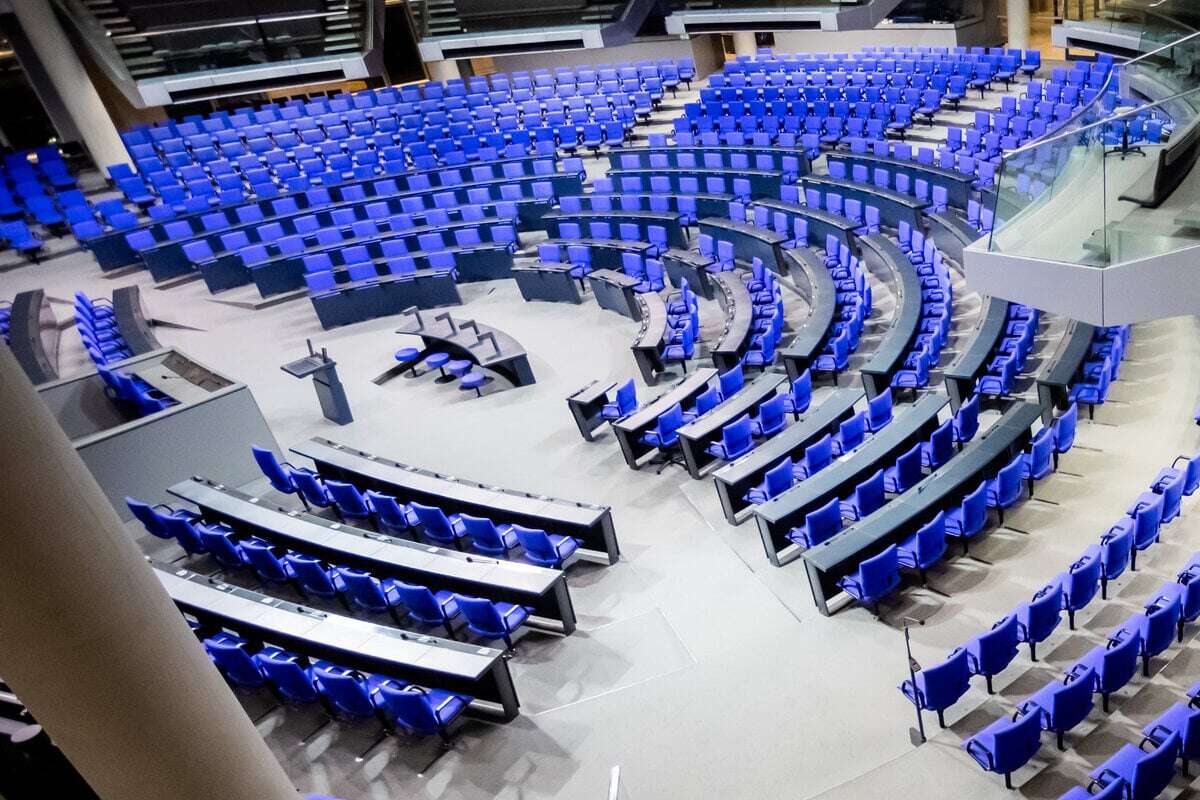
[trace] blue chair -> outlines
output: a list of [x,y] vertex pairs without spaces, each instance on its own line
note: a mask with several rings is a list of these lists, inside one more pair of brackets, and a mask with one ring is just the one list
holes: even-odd
[[267,680],[258,664],[248,650],[249,644],[244,640],[228,634],[221,633],[213,637],[204,639],[203,645],[210,658],[226,680],[234,686],[252,689],[267,686]]
[[758,415],[752,422],[752,435],[759,438],[769,438],[782,431],[786,424],[785,399],[782,395],[775,395],[760,405]]
[[410,531],[419,524],[419,520],[413,512],[406,506],[398,502],[395,497],[368,489],[365,495],[365,501],[373,514],[377,528],[382,532],[389,533],[398,533]]
[[524,559],[538,566],[560,569],[564,568],[568,560],[578,549],[580,541],[572,537],[547,533],[543,530],[527,528],[519,525],[513,525],[512,528],[524,550]]
[[314,506],[321,508],[329,508],[333,502],[324,486],[323,479],[316,473],[305,468],[290,469],[290,477],[306,507],[310,509]]
[[[174,538],[172,533],[167,529],[166,520],[172,516],[195,516],[185,511],[177,511],[164,504],[149,505],[127,496],[124,499],[133,516],[140,521],[149,533],[160,539],[169,539]],[[167,513],[162,513],[158,509],[162,509]]]
[[1142,746],[1148,741],[1158,747],[1164,744],[1171,735],[1176,733],[1180,738],[1180,755],[1183,775],[1189,777],[1189,761],[1200,757],[1200,711],[1187,704],[1176,703],[1143,729],[1144,740]]
[[713,409],[721,402],[719,393],[716,387],[710,387],[697,396],[694,404],[690,409],[683,411],[682,415],[684,424],[689,424]]
[[953,419],[953,440],[960,448],[972,439],[978,430],[979,424],[978,420],[980,399],[978,394],[972,394],[959,408]]
[[1146,604],[1147,609],[1160,607],[1176,600],[1180,606],[1180,615],[1177,625],[1178,631],[1177,640],[1182,642],[1184,624],[1193,622],[1200,617],[1200,576],[1194,571],[1180,572],[1177,582],[1167,582],[1162,585],[1154,598]]
[[1068,675],[1062,682],[1052,681],[1024,701],[1018,708],[1020,714],[1036,713],[1040,718],[1041,729],[1056,733],[1058,750],[1064,750],[1064,734],[1086,719],[1094,706],[1093,691],[1095,677],[1094,670],[1086,669],[1076,677]]
[[959,506],[953,507],[946,512],[946,533],[948,537],[959,539],[962,543],[964,556],[968,552],[970,539],[982,531],[986,525],[988,513],[986,492],[988,483],[984,480],[975,490],[966,495]]
[[1024,457],[1023,453],[1018,453],[1009,464],[999,470],[997,476],[987,482],[987,507],[998,509],[1000,524],[1004,523],[1004,510],[1014,505],[1021,495],[1022,475],[1024,468]]
[[1120,629],[1111,634],[1106,645],[1097,646],[1087,653],[1068,670],[1070,677],[1078,677],[1090,669],[1095,675],[1094,691],[1102,694],[1103,710],[1107,713],[1109,709],[1109,696],[1124,687],[1133,676],[1137,669],[1139,654],[1142,646],[1141,633],[1135,630],[1131,633]]
[[632,378],[618,388],[614,401],[605,404],[600,411],[602,419],[612,422],[627,416],[637,409],[636,387]]
[[[722,441],[710,443],[706,448],[706,453],[720,459],[727,461],[734,460],[749,452],[754,447],[753,436],[753,423],[748,414],[743,414],[731,423],[722,427]],[[782,421],[782,409],[780,408],[780,418]]]
[[1177,596],[1156,598],[1147,608],[1147,613],[1132,615],[1121,627],[1125,633],[1135,629],[1141,634],[1142,644],[1139,654],[1142,659],[1143,675],[1148,677],[1150,659],[1168,649],[1176,637],[1176,628],[1180,624],[1181,612],[1181,598]]
[[763,482],[753,488],[744,496],[745,502],[756,505],[764,503],[791,488],[796,483],[793,474],[793,465],[790,457],[786,457],[781,461],[766,471]]
[[1179,755],[1181,744],[1181,736],[1177,731],[1168,735],[1151,751],[1147,753],[1138,746],[1126,744],[1119,751],[1090,773],[1094,785],[1102,788],[1119,780],[1126,784],[1125,795],[1128,800],[1151,800],[1156,797],[1169,785],[1175,774],[1175,762]]
[[450,728],[468,708],[471,698],[436,689],[428,689],[391,680],[384,680],[378,687],[381,703],[392,724],[411,734],[440,736],[446,748],[452,745],[453,740],[450,734]]
[[[1163,486],[1165,481],[1177,473],[1183,472],[1184,480],[1182,494],[1191,497],[1200,485],[1200,452],[1193,457],[1179,456],[1174,460],[1171,467],[1162,469],[1151,487]],[[1185,466],[1181,469],[1178,463],[1182,460],[1186,462]],[[1160,489],[1154,489],[1157,493]]]
[[828,433],[806,448],[802,461],[794,466],[793,475],[797,480],[806,480],[831,464],[833,459],[832,438]]
[[963,743],[962,747],[984,770],[1004,775],[1006,788],[1013,789],[1011,773],[1026,764],[1040,750],[1041,715],[1037,713],[1018,714],[1011,720],[1005,717],[996,721]]
[[279,462],[272,451],[256,446],[252,446],[253,457],[273,488],[277,491],[287,494],[293,494],[297,495],[306,508],[309,508],[307,501],[294,482],[289,470],[294,472],[296,468],[287,462]]
[[1027,481],[1030,498],[1034,496],[1034,481],[1039,480],[1050,474],[1054,468],[1052,459],[1054,448],[1053,428],[1047,427],[1040,430],[1032,439],[1029,453],[1022,453],[1022,478]]
[[838,432],[832,438],[832,451],[834,455],[844,455],[862,444],[865,440],[867,425],[866,412],[858,412],[848,419],[840,423]]
[[420,624],[431,627],[442,626],[451,640],[455,638],[453,622],[460,614],[460,610],[451,592],[447,591],[434,592],[426,587],[395,580],[392,584],[409,617]]
[[[676,403],[658,417],[654,428],[642,434],[640,441],[648,446],[659,449],[665,453],[666,457],[659,466],[658,473],[662,472],[666,467],[673,463],[678,463],[672,454],[677,448],[679,437],[678,430],[684,423],[683,414],[680,404]],[[749,421],[747,416],[747,426]]]
[[970,688],[970,674],[967,662],[967,653],[959,648],[943,662],[915,673],[915,686],[913,680],[905,680],[899,687],[901,692],[920,710],[931,710],[937,713],[939,726],[945,729],[944,711],[956,703]]
[[424,535],[431,540],[443,544],[453,544],[457,549],[462,550],[461,541],[467,534],[460,516],[456,514],[446,515],[438,508],[424,505],[414,501],[408,505],[416,516],[423,528]]
[[465,532],[471,539],[471,544],[474,549],[481,553],[507,558],[511,550],[517,547],[518,539],[511,525],[505,524],[496,525],[492,520],[463,514],[458,514]]
[[853,495],[839,504],[843,518],[856,521],[873,513],[884,505],[886,501],[883,470],[877,470],[871,477],[856,486]]
[[1118,778],[1094,794],[1090,791],[1090,787],[1077,786],[1059,797],[1059,800],[1125,800],[1127,784],[1123,780]]
[[1089,548],[1078,560],[1071,564],[1068,570],[1057,576],[1056,580],[1062,592],[1062,608],[1068,612],[1070,630],[1075,630],[1075,613],[1088,605],[1095,596],[1101,579],[1103,565],[1098,555]]
[[371,519],[371,510],[362,494],[351,484],[327,479],[324,484],[327,494],[333,503],[334,509],[340,519],[354,522],[367,520]]
[[823,506],[807,514],[802,526],[793,528],[789,532],[786,538],[796,544],[811,548],[833,537],[842,530],[842,520],[839,500],[835,498]]
[[[277,698],[295,704],[307,704],[319,702],[320,694],[314,684],[313,669],[302,656],[288,652],[273,646],[266,646],[252,657]],[[310,733],[306,740],[314,735]]]
[[945,534],[945,513],[939,512],[931,521],[920,527],[916,533],[899,544],[897,548],[897,557],[901,566],[918,570],[923,586],[926,581],[926,571],[944,555],[947,549]]
[[877,433],[893,419],[893,404],[892,393],[889,387],[868,402],[868,428],[871,433]]
[[1078,410],[1076,402],[1072,402],[1065,411],[1056,418],[1053,424],[1054,440],[1054,470],[1058,467],[1059,456],[1069,451],[1073,445],[1077,428]]
[[846,576],[838,580],[837,585],[860,603],[871,607],[874,614],[878,618],[878,603],[899,586],[900,581],[898,555],[895,545],[891,545],[877,555],[862,561],[855,573]]
[[921,466],[931,471],[937,469],[951,459],[954,453],[954,442],[953,419],[948,419],[936,428],[928,441],[921,444]]
[[362,762],[369,752],[382,741],[392,728],[379,692],[379,686],[386,678],[375,675],[368,675],[328,663],[313,664],[313,683],[325,701],[325,709],[335,718],[355,720],[373,718],[381,724],[384,732],[364,752],[356,757],[356,761]]
[[1167,524],[1180,514],[1181,504],[1184,493],[1186,474],[1181,470],[1161,471],[1159,475],[1151,485],[1152,492],[1161,496],[1163,501],[1163,508],[1161,518],[1161,524]]
[[743,388],[744,384],[744,375],[741,366],[737,365],[729,370],[718,375],[718,383],[720,396],[722,401],[727,400]]
[[239,544],[234,541],[234,531],[226,525],[219,523],[210,524],[198,523],[195,527],[205,550],[223,567],[230,569],[240,569],[246,566],[245,556]]
[[349,603],[346,597],[346,585],[338,569],[327,565],[315,557],[290,551],[283,558],[284,565],[294,577],[295,584],[306,595],[313,595],[328,599],[336,599],[349,611]]
[[1090,546],[1084,554],[1096,554],[1102,565],[1100,578],[1102,598],[1107,599],[1107,584],[1120,576],[1131,563],[1134,537],[1134,521],[1126,517],[1121,519],[1102,536],[1099,544]]
[[503,639],[507,647],[507,655],[512,655],[515,651],[511,636],[524,622],[528,616],[528,612],[524,607],[504,602],[493,602],[486,599],[458,594],[454,594],[453,598],[466,619],[469,630],[476,635],[488,639]]
[[811,373],[806,369],[791,383],[789,392],[785,396],[785,410],[793,415],[798,420],[800,415],[806,412],[810,406],[812,397],[812,384]]
[[968,663],[972,675],[983,675],[986,681],[988,693],[993,694],[992,678],[1006,668],[1017,654],[1017,616],[1009,615],[995,623],[991,629],[967,642],[963,647],[968,653]]
[[404,604],[394,579],[379,579],[364,571],[346,567],[341,567],[337,570],[344,584],[347,598],[356,607],[372,613],[380,613],[387,612],[398,625],[403,625],[402,620],[397,609]]
[[1136,570],[1136,562],[1137,552],[1147,549],[1159,540],[1163,510],[1164,506],[1163,497],[1150,492],[1144,492],[1128,510],[1128,514],[1134,521],[1134,530],[1133,549],[1131,553],[1131,569]]
[[1062,586],[1057,582],[1049,585],[1038,591],[1031,601],[1021,603],[1014,612],[1017,619],[1017,641],[1029,644],[1031,660],[1037,662],[1036,645],[1049,637],[1059,624],[1064,601]]
[[918,442],[913,447],[898,458],[894,465],[885,468],[885,490],[894,494],[901,494],[919,482],[923,478],[921,469],[922,443]]

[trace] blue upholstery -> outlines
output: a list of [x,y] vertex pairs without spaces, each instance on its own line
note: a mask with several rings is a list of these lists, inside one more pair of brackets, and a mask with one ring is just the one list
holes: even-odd
[[562,569],[570,558],[578,549],[580,542],[573,537],[547,533],[543,530],[527,528],[519,525],[513,525],[512,528],[524,551],[523,556],[529,562],[539,566]]
[[1018,453],[1009,464],[999,470],[997,476],[987,482],[987,506],[998,510],[1001,524],[1004,520],[1004,510],[1012,506],[1021,497],[1022,479],[1022,474],[1024,467],[1024,457],[1022,453]]
[[1031,601],[1021,603],[1014,612],[1017,619],[1017,641],[1029,644],[1031,660],[1036,661],[1036,645],[1050,636],[1060,622],[1064,599],[1062,585],[1056,582],[1049,585],[1038,591]]
[[353,521],[366,520],[370,518],[371,511],[364,498],[352,484],[327,479],[324,483],[327,494],[333,503],[336,512],[341,519]]
[[315,557],[290,551],[283,558],[286,569],[294,576],[295,587],[305,595],[313,595],[329,599],[337,599],[345,605],[347,601],[345,596],[346,586],[341,574],[337,568],[328,566]]
[[833,455],[832,437],[828,434],[811,444],[806,449],[802,461],[794,466],[793,473],[797,480],[804,480],[809,478],[832,463]]
[[1134,540],[1133,545],[1135,550],[1131,554],[1132,568],[1136,569],[1136,552],[1147,549],[1159,540],[1162,517],[1164,505],[1163,497],[1152,492],[1145,492],[1140,495],[1128,511],[1129,516],[1133,518],[1135,525]]
[[989,694],[993,693],[992,678],[1006,668],[1017,654],[1018,633],[1017,628],[1018,619],[1014,614],[1000,620],[988,631],[967,642],[963,647],[968,652],[968,663],[972,675],[985,675]]
[[955,443],[961,446],[971,440],[978,431],[979,397],[977,393],[970,396],[959,408],[953,419],[953,435]]
[[[723,427],[721,441],[709,444],[706,448],[707,453],[717,458],[728,461],[739,458],[754,447],[753,434],[754,425],[748,414],[743,414],[736,419]],[[782,420],[782,412],[780,408],[780,414]]]
[[803,526],[792,528],[787,535],[788,539],[794,543],[808,548],[812,548],[835,535],[842,529],[842,520],[839,500],[835,498],[823,506],[807,514]]
[[1034,494],[1034,481],[1042,479],[1053,471],[1052,457],[1054,448],[1053,428],[1047,427],[1040,430],[1033,438],[1030,444],[1030,452],[1022,454],[1022,478],[1027,481],[1030,497]]
[[981,767],[988,771],[1004,775],[1006,788],[1012,789],[1011,773],[1026,764],[1040,750],[1041,715],[1037,713],[1026,713],[1013,720],[1003,717],[967,740],[962,746]]
[[936,428],[929,440],[921,444],[921,466],[932,471],[937,469],[951,459],[954,452],[954,444],[953,419],[948,419]]
[[1135,530],[1134,520],[1124,517],[1101,536],[1100,544],[1089,547],[1087,552],[1096,554],[1102,565],[1100,578],[1101,582],[1102,597],[1107,598],[1107,584],[1121,575],[1131,563]]
[[970,674],[965,650],[958,649],[943,662],[934,666],[925,668],[915,674],[915,687],[912,680],[905,680],[899,687],[901,692],[921,710],[931,710],[937,713],[940,727],[945,727],[944,711],[956,703],[970,688]]
[[916,533],[897,546],[897,557],[901,566],[918,570],[924,584],[926,571],[944,555],[947,549],[945,534],[945,515],[940,511],[931,521],[920,527]]
[[471,538],[471,545],[473,549],[485,554],[507,558],[510,552],[519,544],[517,535],[514,531],[514,526],[506,524],[497,525],[490,519],[472,516],[464,513],[457,515],[462,523],[465,534]]
[[1062,592],[1062,608],[1068,612],[1070,629],[1074,630],[1075,613],[1088,605],[1095,596],[1101,578],[1103,565],[1097,552],[1089,547],[1080,558],[1072,564],[1067,571],[1060,574],[1056,580]]
[[504,602],[492,602],[483,598],[454,594],[454,599],[466,619],[469,630],[476,635],[488,639],[503,639],[509,651],[513,650],[512,634],[524,623],[528,616],[528,612],[524,607]]
[[785,400],[782,395],[776,395],[760,405],[758,415],[753,421],[752,426],[753,436],[761,438],[769,438],[782,431],[786,424]]
[[1143,736],[1157,747],[1165,743],[1172,734],[1177,734],[1180,738],[1180,757],[1182,761],[1184,774],[1188,776],[1188,762],[1200,757],[1200,711],[1187,704],[1176,703],[1143,729]]
[[877,433],[893,419],[893,405],[891,389],[889,388],[870,400],[868,404],[868,428],[871,433]]
[[892,544],[879,554],[861,562],[857,571],[838,580],[838,586],[861,603],[868,605],[875,605],[899,586],[900,581],[898,560],[896,547]]
[[923,443],[919,442],[900,456],[894,465],[885,468],[885,489],[894,494],[900,494],[906,491],[922,479],[921,465],[922,447]]
[[380,704],[386,716],[393,724],[411,734],[428,735],[438,734],[448,744],[451,740],[449,728],[465,711],[472,698],[434,689],[428,689],[391,680],[384,680],[378,686]]
[[959,506],[953,507],[946,512],[946,536],[961,540],[965,555],[968,551],[968,541],[983,530],[986,525],[988,516],[987,499],[987,482],[983,481],[976,489],[966,495]]
[[806,412],[810,406],[812,395],[812,384],[811,373],[806,369],[791,383],[789,391],[785,396],[785,410],[793,415],[798,419],[800,415]]
[[454,638],[453,622],[460,614],[460,610],[451,592],[447,591],[434,592],[426,587],[395,580],[392,585],[399,600],[406,610],[409,618],[423,625],[434,627],[439,626],[444,627],[448,636]]
[[1086,654],[1067,671],[1071,677],[1078,677],[1088,670],[1092,670],[1095,675],[1094,691],[1102,694],[1104,711],[1108,712],[1108,700],[1110,695],[1124,687],[1136,672],[1142,641],[1141,633],[1136,630],[1130,632],[1119,629],[1110,634],[1108,644],[1095,647]]
[[1018,706],[1021,714],[1035,713],[1040,716],[1041,729],[1056,733],[1058,749],[1064,750],[1064,734],[1086,719],[1094,705],[1093,694],[1095,675],[1091,669],[1085,669],[1076,676],[1068,675],[1063,681],[1053,680]]
[[630,379],[618,388],[614,401],[605,404],[601,410],[601,418],[610,421],[616,421],[632,413],[637,407],[636,387],[634,381]]
[[1170,783],[1175,774],[1175,761],[1180,752],[1181,736],[1177,731],[1169,734],[1149,753],[1134,745],[1126,744],[1119,751],[1089,774],[1100,788],[1119,779],[1127,783],[1126,794],[1127,800],[1151,800],[1159,795]]
[[785,457],[782,461],[767,470],[762,483],[750,489],[744,498],[748,503],[755,504],[764,503],[782,493],[793,486],[795,482],[793,475],[793,465],[790,457]]
[[380,531],[387,533],[397,533],[409,531],[420,523],[414,512],[406,506],[400,503],[392,496],[370,490],[365,493],[365,500],[373,515]]
[[838,456],[846,454],[857,447],[865,441],[867,426],[866,412],[858,412],[848,419],[840,423],[838,432],[833,436],[832,443],[833,453]]
[[840,503],[841,512],[844,518],[851,520],[858,520],[871,514],[883,506],[886,501],[884,484],[885,482],[883,470],[877,470],[871,477],[856,486],[853,495]]
[[439,543],[452,544],[457,548],[461,549],[461,539],[467,535],[461,518],[457,514],[446,515],[438,508],[424,505],[414,501],[408,505],[420,522],[425,537]]

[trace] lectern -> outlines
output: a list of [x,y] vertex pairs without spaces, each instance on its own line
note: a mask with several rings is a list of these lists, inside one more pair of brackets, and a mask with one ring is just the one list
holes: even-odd
[[329,358],[324,347],[319,354],[314,351],[311,340],[306,340],[309,352],[307,357],[282,365],[281,369],[296,378],[313,377],[315,389],[324,417],[340,425],[352,423],[353,418],[343,386],[337,374],[335,361]]

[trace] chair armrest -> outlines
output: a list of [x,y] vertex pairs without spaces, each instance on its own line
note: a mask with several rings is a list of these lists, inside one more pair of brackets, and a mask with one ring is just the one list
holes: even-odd
[[435,707],[435,711],[438,712],[442,711],[444,708],[453,702],[457,699],[459,699],[457,695],[450,694],[441,702]]
[[972,739],[967,742],[965,748],[975,759],[981,763],[979,753],[985,757],[988,769],[993,770],[995,763],[992,753],[981,745],[976,741]]

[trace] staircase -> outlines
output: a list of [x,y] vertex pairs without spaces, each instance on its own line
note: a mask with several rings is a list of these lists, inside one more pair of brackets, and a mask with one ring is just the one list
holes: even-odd
[[159,76],[170,72],[169,66],[156,52],[150,39],[141,35],[135,24],[125,16],[120,7],[112,0],[84,0],[83,4],[95,19],[103,26],[130,74],[135,80]]

